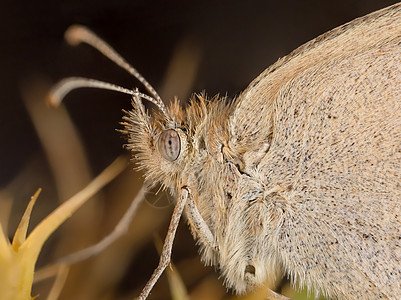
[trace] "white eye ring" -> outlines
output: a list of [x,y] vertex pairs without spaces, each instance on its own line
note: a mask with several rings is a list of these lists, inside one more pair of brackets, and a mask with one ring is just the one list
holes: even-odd
[[157,147],[159,152],[163,157],[164,158],[169,161],[174,161],[179,157],[181,150],[181,140],[179,135],[176,130],[170,129],[169,130],[165,130],[160,136],[157,142]]

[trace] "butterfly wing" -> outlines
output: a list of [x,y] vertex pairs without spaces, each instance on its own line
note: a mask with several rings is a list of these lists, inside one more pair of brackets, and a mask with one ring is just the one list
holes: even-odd
[[330,31],[303,45],[287,56],[280,59],[256,78],[240,96],[237,101],[235,111],[230,120],[230,131],[231,139],[229,143],[230,151],[240,158],[246,151],[259,149],[266,141],[266,136],[270,135],[273,131],[274,103],[284,85],[298,74],[324,61],[349,56],[356,52],[375,47],[400,35],[401,11],[401,3],[400,3],[367,15]]
[[401,298],[401,89],[401,5],[398,4],[354,21],[317,38],[276,63],[259,76],[240,97],[231,121],[232,138],[230,148],[240,157],[246,157],[247,149],[257,150],[268,138],[271,142],[270,148],[257,166],[258,175],[268,188],[280,185],[285,190],[270,200],[284,206],[285,216],[276,245],[285,268],[299,283],[327,290],[333,295],[353,298],[378,296]]

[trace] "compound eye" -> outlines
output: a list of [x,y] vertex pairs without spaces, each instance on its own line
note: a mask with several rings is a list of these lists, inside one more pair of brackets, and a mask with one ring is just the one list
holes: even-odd
[[170,161],[174,161],[179,157],[181,150],[181,140],[178,133],[174,130],[172,129],[168,129],[170,130],[165,130],[160,136],[158,140],[158,149],[160,153],[166,160]]

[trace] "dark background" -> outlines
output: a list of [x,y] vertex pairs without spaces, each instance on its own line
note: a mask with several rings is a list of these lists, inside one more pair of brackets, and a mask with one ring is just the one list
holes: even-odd
[[[141,86],[137,82],[90,47],[85,46],[71,47],[63,39],[64,32],[69,25],[76,23],[86,25],[102,37],[139,70],[157,90],[160,86],[176,45],[184,39],[190,39],[199,49],[201,58],[192,89],[193,93],[205,90],[211,97],[217,93],[234,97],[268,66],[300,45],[321,34],[353,19],[397,2],[393,1],[360,0],[324,1],[172,1],[134,0],[128,1],[1,1],[0,10],[0,188],[6,188],[27,165],[33,164],[34,176],[22,183],[15,196],[16,200],[28,199],[38,186],[51,191],[53,182],[44,175],[45,181],[39,174],[50,173],[46,159],[21,96],[24,86],[40,78],[54,82],[64,77],[74,75],[87,76],[119,84],[126,87]],[[121,109],[130,109],[129,96],[94,90],[79,90],[69,95],[65,103],[70,115],[80,134],[94,174],[99,173],[116,157],[125,151],[121,147],[124,141],[116,130],[122,115]],[[21,214],[17,208],[12,214]]]

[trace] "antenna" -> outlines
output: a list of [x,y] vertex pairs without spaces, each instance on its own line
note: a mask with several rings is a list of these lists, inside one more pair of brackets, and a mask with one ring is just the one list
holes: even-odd
[[58,106],[61,102],[64,97],[71,91],[75,89],[86,87],[87,88],[96,88],[115,91],[126,94],[139,97],[140,98],[145,99],[155,104],[161,110],[165,113],[164,106],[162,107],[159,106],[159,102],[154,98],[135,90],[128,89],[117,85],[106,82],[100,81],[95,79],[80,77],[68,77],[58,82],[52,89],[49,96],[48,101],[52,106]]
[[53,88],[50,94],[50,103],[54,105],[60,104],[65,95],[74,89],[86,87],[91,88],[97,88],[117,91],[123,93],[134,95],[138,95],[142,98],[150,101],[153,103],[166,115],[166,108],[161,98],[156,91],[145,78],[110,46],[89,29],[81,25],[73,25],[68,28],[65,34],[65,38],[69,44],[75,46],[82,42],[86,43],[96,49],[105,56],[132,75],[151,93],[153,97],[148,96],[113,84],[88,78],[74,77],[63,79]]

